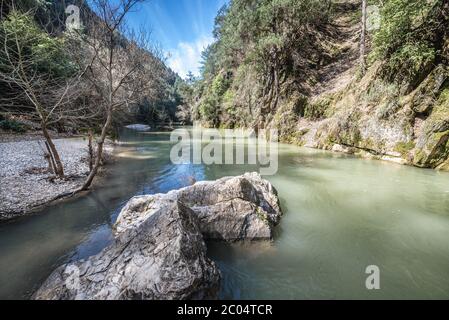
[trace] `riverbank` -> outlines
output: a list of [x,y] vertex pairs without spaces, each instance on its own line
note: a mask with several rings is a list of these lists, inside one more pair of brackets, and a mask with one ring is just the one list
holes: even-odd
[[[81,187],[89,172],[88,159],[88,140],[82,137],[68,138],[56,138],[54,142],[60,153],[67,178],[62,180],[56,179],[48,169],[48,164],[44,156],[45,145],[41,137],[37,134],[18,135],[2,134],[0,140],[0,177],[1,181],[0,198],[0,221],[10,220],[30,213],[37,208],[49,204],[63,195],[74,191]],[[113,151],[113,143],[108,143],[105,147],[106,159],[110,159]]]

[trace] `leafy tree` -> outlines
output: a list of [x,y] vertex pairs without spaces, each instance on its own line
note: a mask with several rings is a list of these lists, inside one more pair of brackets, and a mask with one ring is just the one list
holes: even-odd
[[448,10],[449,5],[447,0],[432,0],[428,1],[416,0],[385,0],[381,10],[382,18],[381,29],[375,34],[374,45],[373,58],[388,61],[385,71],[387,76],[401,80],[410,81],[434,63],[441,51],[441,46],[443,42],[443,36],[448,30]]
[[[214,34],[217,41],[206,49],[203,54],[202,83],[200,93],[199,115],[204,121],[216,125],[221,122],[220,117],[225,116],[231,109],[234,114],[237,110],[246,113],[252,114],[255,122],[264,122],[266,115],[276,110],[281,96],[281,88],[288,79],[303,77],[305,66],[310,67],[309,61],[320,55],[324,49],[320,47],[320,42],[313,39],[318,35],[317,30],[327,22],[331,12],[331,0],[304,0],[300,1],[286,0],[234,0],[221,9],[216,19]],[[256,101],[257,108],[249,108],[248,102],[237,101],[243,95],[227,93],[226,99],[222,99],[230,87],[243,91],[253,91],[246,96]],[[217,82],[226,79],[226,90],[217,90]],[[254,82],[242,83],[238,81],[249,81],[249,77]],[[242,76],[243,70],[248,71]]]
[[196,80],[196,78],[194,74],[193,74],[190,70],[186,76],[186,80],[189,85],[193,85]]

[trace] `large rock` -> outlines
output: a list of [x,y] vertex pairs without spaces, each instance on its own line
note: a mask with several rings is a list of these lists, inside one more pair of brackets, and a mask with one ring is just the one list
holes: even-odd
[[197,219],[189,208],[179,203],[174,203],[169,206],[165,206],[137,227],[122,233],[117,237],[114,243],[97,255],[92,257],[85,261],[70,263],[59,268],[51,275],[35,295],[35,299],[104,299],[108,300],[125,299],[199,299],[215,297],[219,286],[220,277],[216,265],[206,257],[206,247],[198,226]]
[[224,178],[210,182],[199,182],[192,186],[165,194],[150,195],[133,198],[122,211],[118,218],[115,229],[118,234],[132,227],[137,227],[150,216],[154,214],[167,204],[179,201],[191,208],[199,220],[199,226],[205,238],[209,239],[230,241],[249,240],[264,240],[271,239],[273,235],[273,227],[279,223],[282,214],[276,189],[267,181],[263,180],[258,173],[248,173],[242,176]]
[[441,95],[433,107],[433,110],[431,114],[426,120],[420,134],[417,138],[416,146],[414,151],[413,164],[419,167],[439,168],[439,167],[449,160],[449,89],[446,89]]
[[203,238],[225,240],[229,241],[271,239],[273,226],[280,222],[281,212],[276,191],[270,183],[264,180],[256,173],[235,177],[225,178],[212,182],[199,182],[193,186],[163,194],[132,198],[121,212],[114,229],[116,240],[99,254],[84,261],[69,263],[57,269],[34,295],[35,299],[196,299],[215,298],[219,290],[220,276],[217,267],[206,255],[206,248]]
[[85,299],[106,300],[129,299],[195,299],[214,298],[218,291],[220,278],[218,270],[214,263],[206,257],[206,248],[195,217],[190,209],[178,202],[162,208],[137,227],[121,233],[113,244],[97,255],[92,257],[85,261],[70,263],[59,268],[51,275],[35,295],[35,299]]

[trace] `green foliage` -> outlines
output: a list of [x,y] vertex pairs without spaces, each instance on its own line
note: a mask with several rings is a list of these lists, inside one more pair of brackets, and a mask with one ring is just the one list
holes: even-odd
[[326,97],[314,102],[309,102],[306,106],[304,110],[304,117],[313,120],[320,120],[327,117],[331,116],[332,110],[331,111],[331,106],[333,101],[332,97]]
[[214,49],[215,59],[221,67],[227,69],[236,67],[244,61],[253,62],[256,68],[260,70],[271,67],[273,63],[277,63],[283,50],[288,50],[294,42],[297,47],[302,44],[300,39],[303,35],[300,31],[305,25],[318,25],[327,19],[330,8],[330,1],[312,0],[295,1],[291,0],[235,0],[222,11],[219,19],[220,23],[216,28],[215,32],[218,36],[218,41]]
[[388,0],[383,2],[384,4],[381,10],[382,18],[380,30],[375,34],[374,41],[374,50],[372,56],[373,59],[381,59],[387,61],[387,75],[398,79],[411,80],[426,67],[434,61],[438,53],[434,43],[428,33],[434,31],[431,25],[426,25],[432,23],[434,9],[443,4],[441,0],[432,0],[428,1],[416,0]]
[[17,133],[22,133],[26,132],[26,130],[24,126],[20,123],[16,121],[12,120],[8,120],[6,119],[0,121],[0,129],[4,130],[5,131],[9,131]]
[[6,48],[2,50],[0,57],[0,69],[4,72],[11,72],[19,62],[19,60],[26,61],[29,67],[35,71],[54,77],[68,77],[74,73],[76,69],[75,65],[69,58],[64,50],[65,42],[62,37],[53,37],[39,27],[31,15],[21,13],[17,11],[12,11],[7,17],[1,21],[0,26],[1,37],[6,43]]
[[277,111],[273,118],[272,125],[279,130],[279,135],[282,142],[298,144],[298,140],[304,132],[298,132],[298,128],[297,123],[300,117],[303,113],[305,108],[307,107],[308,101],[307,97],[300,95],[295,94],[290,96],[288,100],[280,104],[280,106]]
[[229,86],[229,82],[223,74],[220,74],[216,76],[212,83],[211,89],[213,94],[214,94],[221,97],[226,91]]
[[381,79],[375,79],[370,85],[367,91],[361,95],[365,103],[371,104],[375,104],[379,103],[384,100],[392,100],[398,97],[399,93],[399,89],[397,85],[393,83],[389,83]]
[[[239,125],[247,125],[249,115],[256,117],[261,110],[263,101],[279,101],[280,84],[287,78],[296,76],[302,77],[304,73],[304,68],[314,57],[319,56],[322,51],[318,41],[313,41],[317,28],[328,21],[332,7],[330,0],[232,0],[229,4],[223,7],[217,16],[214,34],[217,41],[208,48],[203,54],[202,81],[203,85],[200,94],[200,116],[208,122],[217,122],[218,117],[225,120],[232,117],[237,121],[244,121]],[[233,96],[223,97],[229,87],[233,88]],[[226,82],[221,78],[220,74],[226,74]],[[256,106],[252,105],[254,99]]]
[[414,142],[410,141],[411,142],[399,142],[395,147],[395,151],[399,152],[403,157],[406,157],[410,152],[410,151],[414,149],[416,145]]
[[207,92],[203,98],[199,108],[201,118],[206,122],[214,126],[218,125],[218,119],[220,112],[220,107],[223,97],[223,96],[229,87],[229,81],[224,73],[219,73],[213,80],[206,92]]
[[178,105],[188,101],[193,98],[192,97],[193,93],[193,89],[192,85],[178,77],[175,81],[173,88],[173,94],[175,102]]

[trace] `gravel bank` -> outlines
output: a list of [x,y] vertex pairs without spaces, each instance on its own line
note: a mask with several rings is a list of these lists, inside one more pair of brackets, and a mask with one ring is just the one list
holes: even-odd
[[[66,174],[70,179],[51,181],[53,175],[46,171],[48,164],[43,155],[45,146],[43,140],[27,139],[20,141],[0,143],[0,221],[14,218],[28,213],[34,208],[48,203],[58,196],[75,190],[81,186],[88,173],[87,154],[87,140],[80,138],[54,140],[63,162]],[[109,155],[112,151],[112,145],[106,145],[105,150]]]

